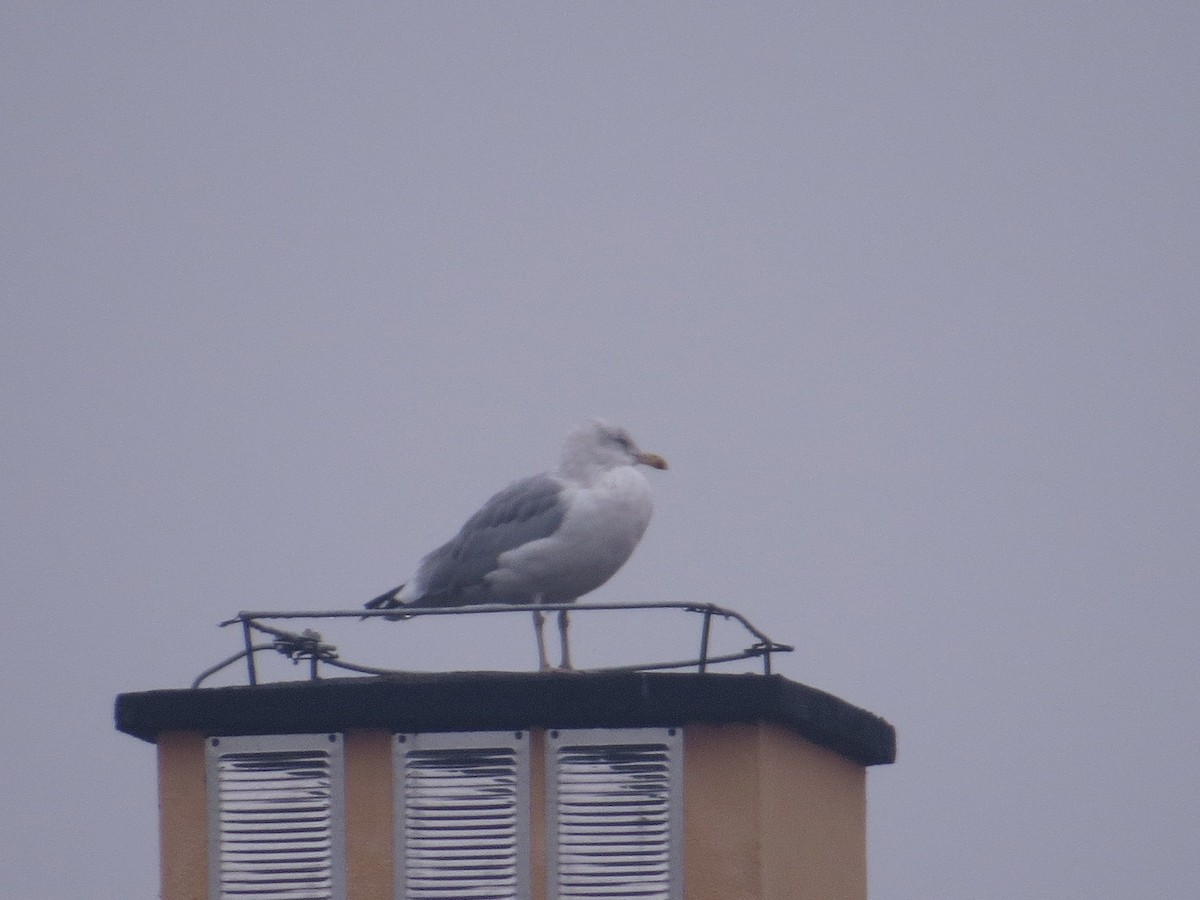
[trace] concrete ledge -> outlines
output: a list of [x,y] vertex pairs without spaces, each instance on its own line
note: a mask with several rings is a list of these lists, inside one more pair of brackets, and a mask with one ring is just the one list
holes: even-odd
[[765,722],[777,724],[860,765],[890,764],[896,757],[895,730],[886,721],[832,695],[776,675],[642,672],[600,673],[503,673],[467,672],[338,679],[213,688],[162,690],[120,694],[115,705],[116,728],[125,733],[153,743],[161,732],[198,730],[208,735],[341,732],[354,728],[380,728],[399,732],[500,730],[538,728],[632,727]]

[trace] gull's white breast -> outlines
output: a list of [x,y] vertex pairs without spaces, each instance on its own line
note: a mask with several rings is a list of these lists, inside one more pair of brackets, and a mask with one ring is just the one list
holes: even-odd
[[544,602],[565,602],[573,600],[601,586],[627,561],[646,530],[653,512],[653,502],[649,486],[642,474],[631,466],[621,466],[604,472],[587,485],[567,484],[561,497],[568,510],[555,534],[503,553],[498,559],[499,567],[486,577],[496,589],[506,593],[540,595]]

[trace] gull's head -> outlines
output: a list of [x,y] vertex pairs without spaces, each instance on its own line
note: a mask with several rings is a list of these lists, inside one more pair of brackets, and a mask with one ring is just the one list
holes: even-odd
[[608,470],[622,466],[645,465],[662,470],[669,468],[665,459],[657,454],[642,451],[627,430],[600,419],[594,419],[575,428],[567,437],[563,451],[560,471],[565,475],[580,476],[588,472]]

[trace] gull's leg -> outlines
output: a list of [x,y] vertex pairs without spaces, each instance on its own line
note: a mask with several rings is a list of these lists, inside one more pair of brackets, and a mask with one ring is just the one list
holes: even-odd
[[568,614],[566,610],[560,610],[558,616],[558,623],[560,635],[561,647],[561,668],[564,670],[572,670],[570,655],[568,634],[569,626]]
[[550,666],[545,649],[543,629],[544,625],[544,615],[539,609],[532,612],[539,658],[539,671],[545,672],[550,670]]

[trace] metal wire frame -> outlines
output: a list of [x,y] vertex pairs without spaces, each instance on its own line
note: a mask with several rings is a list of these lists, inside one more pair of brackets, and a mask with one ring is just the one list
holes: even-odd
[[[310,629],[297,633],[265,624],[263,620],[318,619],[361,619],[379,617],[395,620],[426,616],[568,611],[577,612],[624,610],[674,609],[701,615],[699,653],[695,659],[658,662],[592,669],[586,671],[599,672],[642,671],[695,668],[703,674],[711,665],[761,657],[764,674],[771,674],[772,654],[794,651],[794,647],[774,641],[738,612],[717,605],[667,601],[661,602],[577,604],[491,604],[474,606],[413,608],[402,610],[244,611],[220,623],[221,627],[241,624],[244,649],[200,673],[191,686],[199,687],[207,678],[242,659],[246,659],[248,683],[253,686],[259,682],[254,655],[265,650],[274,650],[297,662],[308,660],[310,680],[320,678],[319,663],[354,672],[379,675],[405,674],[399,670],[360,665],[339,659],[336,647],[322,642],[320,634]],[[712,656],[709,650],[713,617],[736,621],[756,640],[740,652]],[[272,637],[270,643],[255,643],[255,633]]]

